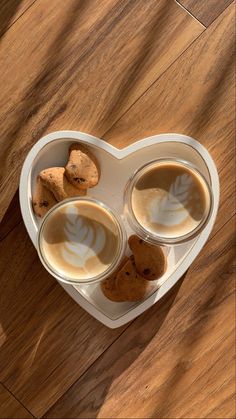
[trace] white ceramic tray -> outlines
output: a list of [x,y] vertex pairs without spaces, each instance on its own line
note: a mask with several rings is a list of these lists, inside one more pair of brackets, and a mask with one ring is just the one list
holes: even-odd
[[[37,234],[41,220],[36,217],[32,209],[31,199],[35,184],[36,177],[42,169],[53,166],[65,166],[68,156],[68,147],[70,143],[77,141],[87,144],[100,162],[101,170],[101,176],[98,186],[89,190],[88,195],[99,199],[122,214],[123,214],[123,190],[128,179],[135,170],[143,164],[156,158],[165,157],[177,157],[193,163],[211,184],[214,194],[212,214],[204,230],[194,239],[178,246],[169,247],[167,251],[168,263],[168,269],[164,276],[156,282],[156,287],[153,293],[140,303],[115,303],[110,301],[102,294],[99,284],[89,285],[69,285],[60,283],[69,295],[82,307],[98,320],[111,328],[116,328],[135,318],[154,304],[170,290],[186,271],[194,260],[204,245],[212,229],[217,213],[219,201],[219,183],[218,174],[214,163],[209,153],[202,145],[192,138],[184,135],[176,134],[164,134],[152,136],[139,141],[121,150],[116,148],[96,137],[77,131],[60,131],[49,134],[38,141],[29,152],[22,169],[19,188],[21,210],[24,222],[29,235],[35,247],[37,247]],[[129,236],[132,232],[123,215],[122,216]]]

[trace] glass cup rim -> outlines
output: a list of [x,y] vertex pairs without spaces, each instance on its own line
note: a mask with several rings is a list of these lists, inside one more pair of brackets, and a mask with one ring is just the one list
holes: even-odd
[[[153,244],[160,245],[175,245],[183,243],[197,236],[203,229],[207,223],[213,211],[213,195],[211,185],[195,165],[184,159],[169,157],[164,157],[162,158],[154,159],[144,164],[135,171],[126,183],[123,200],[126,217],[132,229],[141,237]],[[153,233],[141,225],[134,213],[131,201],[132,193],[134,185],[139,178],[155,164],[162,163],[175,163],[185,167],[200,177],[203,183],[206,188],[209,199],[209,209],[206,215],[194,229],[187,233],[177,237],[166,237]]]
[[[122,221],[118,214],[112,209],[103,202],[97,199],[83,196],[84,197],[74,197],[68,198],[58,203],[49,210],[44,217],[38,231],[37,238],[37,251],[41,262],[47,271],[58,280],[61,282],[72,285],[86,285],[91,284],[102,281],[104,279],[115,271],[123,257],[125,252],[127,239],[125,229]],[[69,203],[72,203],[76,201],[83,202],[83,201],[88,202],[94,203],[106,210],[112,218],[117,228],[119,244],[116,257],[114,259],[113,263],[104,271],[98,275],[91,278],[82,280],[83,279],[76,280],[61,274],[50,265],[45,258],[42,250],[41,241],[42,236],[44,227],[51,214],[57,211],[61,207]]]

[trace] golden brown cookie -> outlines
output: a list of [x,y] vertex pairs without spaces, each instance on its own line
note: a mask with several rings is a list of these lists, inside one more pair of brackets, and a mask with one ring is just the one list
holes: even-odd
[[44,170],[40,172],[40,178],[44,186],[46,186],[54,195],[58,202],[70,197],[81,196],[86,195],[86,189],[79,189],[73,186],[68,180],[65,175],[65,168],[61,167],[53,167]]
[[101,289],[104,295],[110,300],[114,302],[121,302],[125,301],[124,297],[121,293],[121,292],[117,290],[116,283],[116,278],[117,274],[119,271],[124,266],[128,259],[128,257],[125,257],[116,271],[109,277],[105,279],[101,282]]
[[129,246],[132,252],[133,252],[136,268],[140,275],[149,280],[154,280],[159,278],[163,275],[166,270],[167,264],[166,258],[163,251],[161,247],[156,245],[153,245],[143,240],[135,235],[131,235],[128,240]]
[[153,288],[150,282],[144,278],[137,272],[134,261],[129,258],[128,260],[118,273],[116,279],[116,283],[117,289],[123,297],[125,301],[140,301],[144,299],[151,290]]
[[50,209],[54,206],[57,202],[53,194],[42,184],[41,179],[37,176],[36,186],[34,194],[33,193],[32,203],[35,214],[39,216],[39,217],[43,217],[47,212]]
[[67,177],[71,184],[80,189],[85,189],[93,187],[98,184],[100,172],[99,165],[96,158],[93,155],[86,147],[78,143],[73,143],[69,149],[69,160],[67,164],[65,169],[65,173]]

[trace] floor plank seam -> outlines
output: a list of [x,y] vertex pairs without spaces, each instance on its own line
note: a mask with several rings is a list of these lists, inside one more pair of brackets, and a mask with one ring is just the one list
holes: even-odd
[[225,221],[223,225],[217,230],[215,234],[211,237],[210,238],[207,242],[207,243],[214,237],[215,237],[216,234],[225,227],[226,224],[234,217],[235,217],[236,213],[236,209],[235,212],[230,216],[231,217],[226,220],[228,221]]
[[[120,121],[120,119],[134,106],[137,101],[145,95],[145,94],[165,73],[175,62],[177,60],[187,51],[189,47],[191,47],[196,40],[204,33],[206,28],[204,27],[205,29],[190,43],[186,49],[182,51],[180,55],[171,63],[170,64],[160,76],[156,78],[146,90],[127,108],[117,119],[105,132],[101,137],[105,139],[105,135],[113,128],[116,123]],[[20,222],[19,221],[1,240],[0,238],[0,242],[4,240],[12,231],[16,227],[18,226]],[[4,217],[7,212],[8,209],[7,209],[3,216]],[[35,2],[30,6],[28,7],[31,7]],[[10,201],[9,206],[11,203]],[[14,21],[13,25],[15,23]],[[1,221],[0,223],[1,225]]]
[[16,397],[14,393],[12,393],[12,391],[6,386],[4,382],[1,381],[2,386],[4,387],[6,391],[10,393],[19,404],[34,418],[36,418],[30,410]]
[[226,11],[230,6],[231,8],[231,6],[234,1],[235,0],[231,0],[231,3],[223,9],[221,13],[214,18],[208,26],[206,26],[195,16],[189,11],[180,3],[179,4],[179,0],[175,0],[178,5],[183,9],[191,16],[194,18],[202,25],[207,29],[208,28],[225,12],[226,12]]
[[22,219],[18,221],[3,237],[0,237],[0,243],[7,238],[8,235],[18,226],[20,226],[18,225],[24,221]]
[[[60,399],[65,396],[65,395],[73,386],[78,380],[82,380],[81,379],[93,366],[112,346],[114,344],[118,341],[121,337],[129,328],[136,320],[137,318],[130,322],[130,323],[120,335],[110,344],[88,368],[82,373],[80,377],[78,377],[64,393],[58,399],[44,414],[42,417],[45,417],[50,410],[58,403]],[[208,243],[218,234],[221,229],[225,227],[225,225],[229,223],[231,220],[236,214],[236,211],[221,227],[207,242]]]
[[[233,296],[232,283],[235,267],[233,260],[234,245],[233,236],[236,211],[232,202],[235,180],[230,177],[233,153],[223,154],[221,143],[232,144],[232,110],[227,83],[231,77],[231,56],[224,45],[231,47],[231,34],[226,27],[231,27],[233,14],[228,17],[224,14],[234,4],[224,5],[212,22],[206,20],[197,9],[190,7],[188,1],[174,0],[184,11],[175,6],[178,15],[184,15],[183,23],[190,21],[186,31],[196,27],[196,32],[177,54],[171,55],[160,75],[154,68],[151,79],[138,91],[138,97],[127,102],[121,94],[117,105],[122,115],[106,120],[102,131],[111,145],[116,139],[131,141],[135,132],[140,139],[140,128],[152,133],[167,131],[168,127],[195,137],[205,146],[216,160],[221,186],[221,196],[219,210],[206,242],[187,273],[186,280],[180,279],[173,297],[166,295],[151,313],[151,321],[148,325],[149,315],[137,317],[121,328],[110,331],[77,306],[87,316],[89,329],[85,323],[81,333],[74,330],[72,319],[77,313],[62,290],[57,288],[58,284],[53,277],[41,295],[46,295],[49,309],[41,302],[40,285],[36,285],[32,294],[28,286],[13,297],[13,323],[9,323],[3,306],[2,324],[4,333],[3,342],[4,373],[7,378],[2,386],[4,417],[13,417],[49,418],[83,417],[87,415],[98,417],[115,412],[114,416],[141,411],[147,417],[185,416],[214,417],[222,416],[233,417],[233,385],[229,362],[233,356],[232,330],[233,326]],[[6,301],[11,300],[12,280],[16,279],[16,286],[33,269],[36,281],[42,267],[25,227],[19,208],[9,193],[10,209],[5,211],[6,216],[0,237],[3,258],[3,272],[10,281],[6,294]],[[36,0],[26,0],[28,6],[13,15],[3,33],[3,42],[8,39],[8,31],[13,25],[11,35],[17,34],[19,27],[29,22],[29,18],[37,12]],[[54,344],[53,333],[61,332],[64,338],[64,319],[67,315],[72,316],[65,333],[72,345],[56,363],[50,363],[53,353],[61,348],[61,338]],[[13,258],[6,253],[16,234],[16,260],[8,273],[5,268]],[[196,78],[200,89],[193,89],[192,101],[181,104],[189,85],[194,83]],[[155,122],[155,114],[158,108],[155,104],[156,97],[159,105],[166,100],[162,116],[167,109],[166,121],[159,117]],[[80,353],[91,337],[92,346],[85,365]],[[24,245],[17,250],[17,240],[26,242],[31,255],[29,264],[24,261],[25,256]],[[187,87],[176,98],[176,105],[170,106],[171,100],[184,83]],[[166,81],[177,86],[169,97],[165,87]],[[8,362],[11,346],[16,354],[14,363]],[[36,113],[36,131],[40,132],[41,117]],[[176,67],[181,69],[184,65],[183,74],[179,79],[174,73]],[[198,60],[202,54],[210,64],[201,72],[205,59]],[[221,63],[228,54],[229,71]],[[144,329],[144,341],[137,345],[138,338]],[[179,107],[178,117],[167,118]],[[184,7],[187,7],[203,21],[204,25]],[[141,123],[146,111],[150,113],[147,121]],[[151,366],[151,371],[142,376],[143,369]],[[108,115],[113,106],[116,110],[116,101],[108,106]],[[226,116],[221,118],[221,103],[227,103],[222,108]],[[94,338],[94,330],[98,337],[97,352]],[[137,128],[132,132],[131,125],[137,121]],[[27,327],[22,336],[21,326],[25,323]],[[73,360],[79,361],[73,373]],[[21,304],[30,306],[21,312]],[[123,81],[119,86],[121,93],[125,85]],[[174,388],[176,393],[171,399],[171,392]],[[171,334],[169,323],[176,334]],[[45,312],[45,321],[39,318]],[[31,367],[28,376],[25,367]],[[36,322],[34,311],[38,307]],[[229,36],[227,43],[224,29]],[[207,10],[207,16],[215,16]],[[23,19],[13,27],[22,15]],[[36,89],[36,97],[42,98]],[[117,365],[113,362],[117,353]],[[224,312],[226,323],[221,319]],[[25,341],[29,347],[25,352]],[[67,352],[73,356],[67,359]],[[50,100],[45,105],[51,107]],[[196,110],[196,114],[191,114],[191,110]],[[19,311],[19,319],[14,320]],[[74,352],[75,342],[78,352]],[[28,323],[30,314],[33,320]],[[206,101],[202,98],[205,91]],[[201,91],[201,79],[204,85]],[[61,124],[65,123],[64,115]],[[197,79],[199,73],[204,74]]]
[[231,0],[231,2],[219,15],[215,17],[213,21],[212,21],[208,27],[210,27],[213,23],[214,25],[214,23],[221,15],[227,11],[227,9],[229,9],[232,5],[232,4],[234,1],[235,0]]
[[70,390],[76,382],[82,378],[97,361],[107,352],[110,348],[126,331],[132,324],[136,319],[133,319],[122,332],[119,336],[117,336],[115,340],[96,358],[88,367],[68,388],[53,404],[42,416],[43,419],[51,409],[58,403],[60,399],[62,399],[69,390],[70,392]]
[[36,2],[38,0],[34,0],[18,17],[17,19],[12,22],[13,23],[9,25],[6,29],[6,30],[3,31],[0,36],[0,41],[1,39],[6,33],[9,29],[13,27],[16,22],[33,6]]
[[176,0],[175,1],[177,4],[179,6],[194,19],[199,23],[206,29],[207,27],[195,16],[187,9],[180,3],[178,2],[180,1]]
[[[202,23],[197,20],[200,24],[201,23],[204,28],[202,32],[189,44],[185,50],[181,52],[181,53],[164,71],[161,75],[154,80],[151,84],[134,102],[125,110],[123,114],[121,114],[119,118],[108,128],[102,136],[106,142],[105,137],[108,132],[121,120],[126,113],[128,113],[131,108],[138,102],[138,100],[142,98],[149,90],[164,75],[184,54],[184,53],[188,51],[188,50],[205,32],[211,26],[213,22],[219,18],[219,16],[226,12],[226,10],[230,8],[233,4],[231,2],[224,10],[220,15],[216,17],[212,23],[207,27],[205,27]],[[177,4],[183,7],[183,6],[178,3],[177,0],[175,0]],[[185,8],[183,9],[187,11]]]
[[[157,83],[166,72],[180,59],[185,52],[187,52],[190,47],[204,34],[207,28],[204,27],[205,29],[188,45],[186,49],[182,51],[178,57],[164,70],[162,74],[155,79],[141,95],[125,110],[123,114],[120,115],[117,119],[105,132],[105,133],[100,137],[106,141],[105,137],[108,132],[123,118],[126,113],[128,113],[133,106],[153,87],[155,83]],[[138,140],[139,139],[135,140],[138,141]]]

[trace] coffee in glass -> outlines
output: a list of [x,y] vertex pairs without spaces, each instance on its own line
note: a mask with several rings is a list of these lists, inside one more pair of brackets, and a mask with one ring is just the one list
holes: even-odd
[[96,200],[88,198],[75,198],[64,201],[53,208],[46,216],[43,221],[39,234],[38,246],[39,250],[39,255],[45,267],[60,280],[71,283],[89,283],[101,279],[106,275],[110,274],[116,267],[122,257],[125,245],[125,234],[122,226],[117,216],[107,206]]
[[162,159],[149,163],[138,170],[130,180],[127,186],[125,194],[125,204],[129,220],[133,228],[138,234],[155,243],[178,243],[191,237],[199,231],[205,223],[209,215],[212,204],[212,196],[209,186],[204,178],[199,171],[189,164],[178,160],[166,159]]

